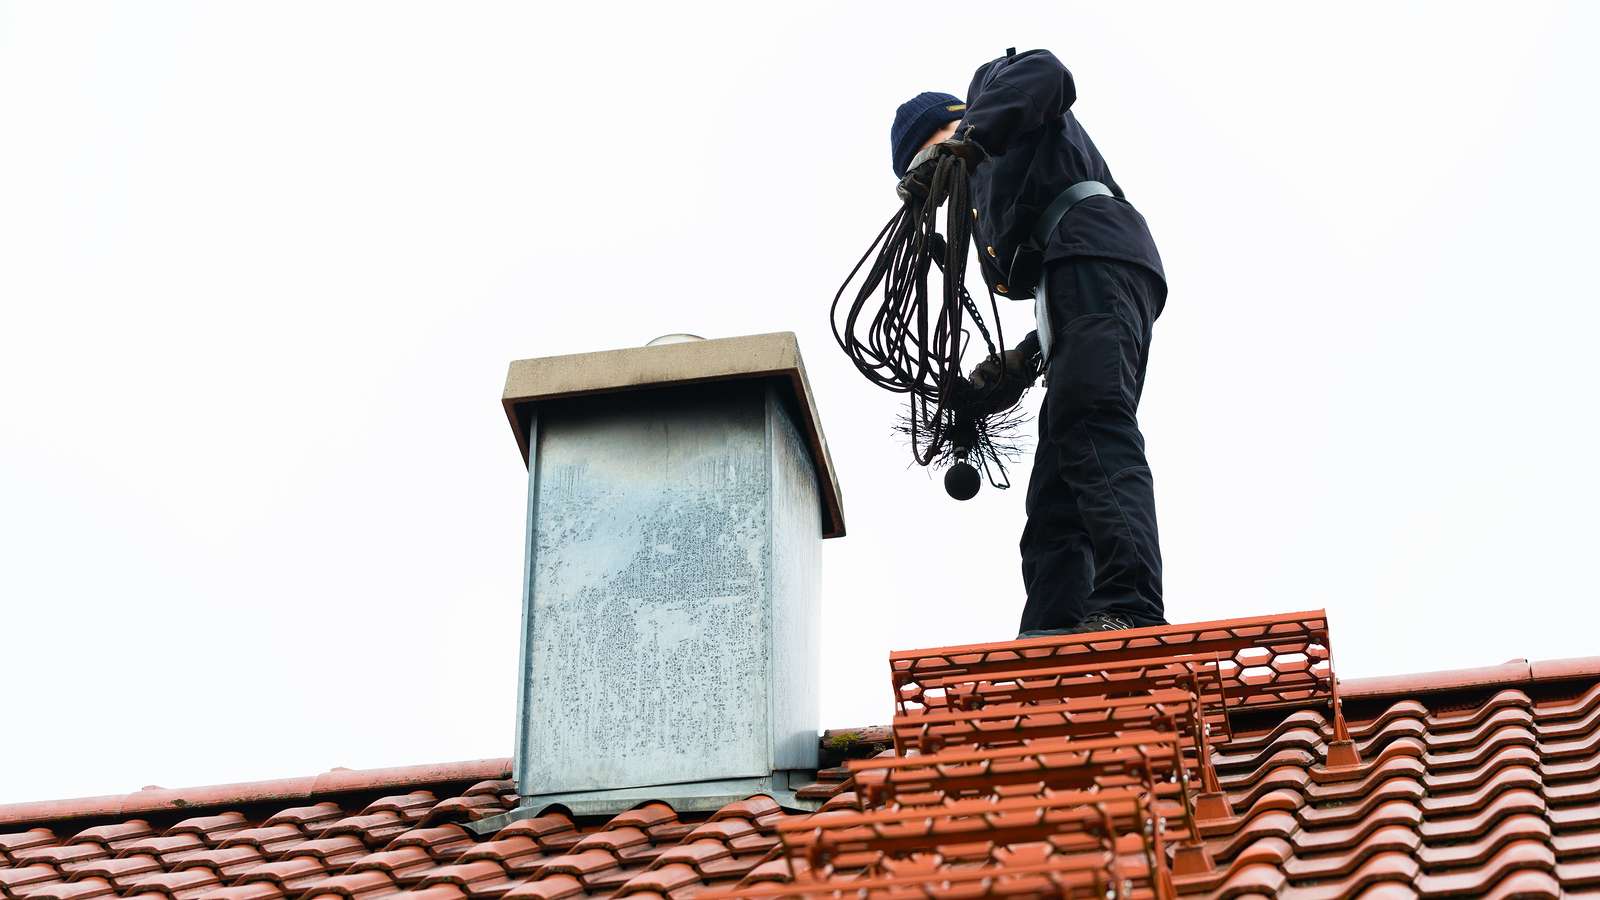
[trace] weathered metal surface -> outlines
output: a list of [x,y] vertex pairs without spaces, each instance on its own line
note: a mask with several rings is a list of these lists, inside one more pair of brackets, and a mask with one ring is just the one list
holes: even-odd
[[750,381],[774,383],[789,404],[815,470],[823,537],[841,537],[845,532],[842,499],[819,416],[794,333],[782,332],[583,353],[512,361],[501,400],[524,460],[529,459],[528,418],[533,410],[552,400],[639,392],[695,384]]
[[816,625],[821,511],[814,469],[777,388],[757,380],[541,403],[530,433],[528,559],[521,696],[516,766],[519,791],[524,797],[648,787],[659,800],[675,796],[671,785],[767,776],[778,770],[816,766]]
[[819,697],[821,536],[815,525],[819,516],[817,478],[802,438],[775,389],[767,388],[767,417],[770,454],[770,516],[771,540],[770,589],[773,599],[773,686],[770,696],[775,741],[773,765],[780,769],[815,769],[818,757]]

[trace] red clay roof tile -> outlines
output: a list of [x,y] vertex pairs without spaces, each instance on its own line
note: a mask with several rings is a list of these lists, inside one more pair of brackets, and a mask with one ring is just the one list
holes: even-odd
[[187,900],[207,889],[221,885],[220,873],[204,867],[179,871],[156,872],[123,879],[119,882],[119,889],[129,894],[148,893],[159,893],[181,900]]
[[448,798],[435,804],[425,814],[420,824],[431,824],[443,822],[473,821],[504,812],[511,807],[496,794],[480,794],[478,795]]
[[465,890],[457,885],[449,883],[443,883],[422,888],[413,888],[394,895],[406,898],[406,900],[456,900],[469,896]]
[[313,856],[300,856],[260,864],[243,871],[234,879],[234,883],[243,884],[259,882],[269,882],[285,890],[295,890],[333,873],[323,860]]
[[1298,817],[1304,827],[1314,829],[1326,828],[1364,820],[1371,815],[1383,804],[1398,800],[1422,805],[1426,813],[1429,800],[1422,785],[1417,780],[1406,777],[1396,777],[1379,782],[1372,787],[1366,796],[1340,805],[1308,805],[1299,810]]
[[504,895],[505,900],[561,900],[583,894],[585,890],[584,885],[573,876],[562,874],[556,874],[533,881],[527,881],[513,888]]
[[61,869],[67,864],[105,858],[108,854],[105,848],[95,844],[77,844],[79,845],[34,847],[12,853],[11,865],[24,866],[41,863],[51,864]]
[[270,882],[256,882],[245,884],[237,884],[216,889],[207,894],[207,900],[281,900],[288,896],[281,888]]
[[626,896],[649,892],[665,895],[691,885],[699,886],[703,883],[700,874],[689,864],[673,863],[654,868],[635,876],[624,884],[618,892],[616,896]]
[[156,834],[155,830],[144,819],[134,819],[122,822],[87,828],[72,837],[69,843],[93,843],[101,845],[111,852],[120,852],[133,842]]
[[1536,840],[1548,846],[1552,837],[1549,823],[1540,816],[1528,814],[1516,814],[1503,819],[1487,833],[1473,840],[1462,842],[1435,842],[1424,848],[1417,854],[1424,867],[1430,870],[1482,865],[1497,851],[1510,842],[1521,840]]
[[541,862],[536,869],[537,874],[543,877],[555,874],[566,874],[582,879],[587,883],[590,878],[606,871],[618,868],[619,863],[615,855],[605,850],[594,849],[582,852],[551,857]]
[[0,868],[0,895],[13,896],[16,890],[29,885],[57,881],[61,880],[61,873],[53,866],[45,864],[34,864],[21,866]]
[[485,859],[494,860],[511,872],[520,873],[531,872],[545,856],[544,852],[532,838],[525,835],[514,835],[490,840],[480,844],[473,844],[457,858],[461,862],[470,862]]
[[226,879],[264,862],[264,855],[254,847],[237,846],[229,848],[200,851],[186,856],[172,867],[179,870],[200,867],[210,868],[218,872]]
[[632,858],[648,853],[653,849],[650,837],[642,829],[630,825],[616,826],[616,818],[606,830],[590,834],[577,841],[568,852],[578,854],[597,849],[603,850],[619,860]]
[[129,817],[142,814],[325,797],[336,794],[503,778],[510,775],[510,759],[505,758],[358,771],[338,768],[317,776],[179,789],[149,788],[131,794],[14,804],[0,808],[0,824],[101,817]]
[[384,871],[402,885],[416,882],[437,868],[436,861],[422,847],[412,846],[371,853],[351,863],[345,870],[349,874],[365,871]]
[[[1204,713],[1214,731],[1204,766],[1185,770],[1193,778],[1212,772],[1233,806],[1198,824],[1205,844],[1169,849],[1169,885],[1184,896],[1551,896],[1600,888],[1600,658],[1502,666],[1465,672],[1341,683],[1344,717],[1329,702],[1322,632],[1301,650],[1288,649],[1306,618],[1260,617],[1219,626],[1178,628],[1151,644],[1170,654],[1231,642],[1221,674],[1244,692],[1277,691],[1290,705]],[[507,760],[362,772],[339,770],[310,778],[208,788],[146,790],[120,797],[0,806],[0,898],[91,900],[106,898],[281,900],[322,895],[371,900],[397,892],[426,900],[539,900],[600,895],[680,897],[710,888],[786,884],[806,863],[783,857],[776,830],[799,836],[835,815],[856,814],[865,798],[844,766],[820,772],[812,794],[832,794],[819,817],[785,813],[771,798],[753,797],[708,814],[686,814],[654,802],[601,823],[548,813],[478,836],[457,824],[510,809],[515,801]],[[1024,696],[1043,704],[1042,683],[1064,685],[1074,710],[1108,702],[1082,693],[1097,670],[1123,693],[1118,710],[1154,709],[1129,691],[1143,684],[1187,698],[1185,680],[1163,669],[1142,683],[1136,666],[1094,662],[1109,652],[1127,660],[1153,651],[1115,635],[1079,641],[1088,651],[1056,652],[1074,640],[1042,639],[1021,646],[985,645],[998,664],[979,676],[919,669],[914,676],[943,698]],[[944,861],[898,851],[835,852],[842,877],[863,878],[854,867],[881,858],[884,871],[910,885],[935,876],[955,879],[931,893],[970,889],[988,875],[959,865],[992,867],[1005,886],[1063,884],[1062,856],[1040,843],[1005,847],[952,846]],[[1032,765],[1025,753],[952,773],[915,797],[981,789],[971,773],[993,771],[988,790],[1039,809],[1039,789],[1005,766]],[[991,677],[1040,665],[1060,667],[1064,658],[1073,677],[994,684]],[[1115,854],[1152,878],[1156,864],[1132,833],[1117,840]],[[912,661],[944,653],[971,674],[975,659],[947,649],[895,655]],[[881,747],[864,740],[835,741],[829,750],[869,756]],[[1171,815],[1178,795],[1152,783],[1156,805]],[[1355,756],[1327,766],[1333,743],[1346,737]],[[1091,849],[1082,837],[1055,836],[1061,848]],[[1002,718],[983,711],[970,721],[1003,728]],[[1120,721],[1105,733],[1126,734],[1130,726]],[[902,731],[882,728],[880,744]]]
[[442,863],[451,862],[476,845],[473,836],[459,825],[447,824],[434,826],[416,826],[395,837],[386,845],[386,849],[397,849],[405,847],[419,847],[424,849],[436,860]]
[[107,880],[95,878],[89,878],[77,881],[33,886],[17,890],[17,896],[33,900],[86,900],[96,897],[112,896],[115,890]]
[[1557,879],[1565,888],[1582,888],[1591,889],[1600,888],[1600,855],[1572,862],[1559,862],[1556,868]]
[[97,877],[109,880],[116,886],[121,886],[121,879],[154,872],[162,871],[162,864],[155,856],[146,854],[134,854],[111,859],[101,859],[74,865],[68,872],[73,879]]
[[128,843],[119,852],[123,854],[146,853],[155,855],[165,861],[168,857],[188,851],[205,849],[209,846],[199,834],[188,833],[184,834],[149,837]]
[[309,830],[328,824],[342,817],[345,813],[337,804],[330,802],[321,802],[312,805],[292,807],[278,812],[265,821],[264,825],[293,824]]
[[1483,866],[1445,873],[1424,875],[1416,881],[1417,886],[1424,894],[1435,895],[1453,893],[1477,896],[1485,895],[1505,878],[1519,870],[1532,869],[1548,872],[1555,870],[1555,856],[1547,844],[1537,841],[1516,841],[1502,848]]
[[255,848],[265,855],[275,854],[307,839],[306,833],[299,825],[286,823],[274,825],[249,828],[230,833],[219,846],[225,848],[246,846]]
[[508,873],[506,869],[495,860],[487,859],[464,863],[459,863],[432,869],[420,883],[425,886],[447,883],[454,884],[470,889],[475,885],[487,884],[506,880]]
[[1285,861],[1284,868],[1287,875],[1296,882],[1319,881],[1344,877],[1352,873],[1376,854],[1398,852],[1414,856],[1422,846],[1422,839],[1413,828],[1406,825],[1390,825],[1371,831],[1355,846],[1345,848],[1344,852],[1303,857],[1297,856]]
[[567,848],[577,841],[577,832],[573,823],[567,816],[559,814],[548,814],[533,818],[518,820],[504,827],[498,834],[503,837],[525,835],[532,838],[544,849],[556,847]]
[[301,886],[305,897],[336,896],[347,898],[374,897],[396,892],[399,886],[388,873],[380,871],[369,871],[359,873],[338,875],[321,878]]
[[341,867],[368,853],[366,845],[358,835],[341,835],[305,841],[282,850],[282,858],[287,859],[305,857],[314,858],[329,867]]

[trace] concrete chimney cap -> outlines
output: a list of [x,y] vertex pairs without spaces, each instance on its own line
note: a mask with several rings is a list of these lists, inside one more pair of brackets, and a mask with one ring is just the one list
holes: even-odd
[[845,533],[841,493],[802,360],[796,336],[791,331],[729,338],[691,340],[647,346],[513,361],[509,367],[502,403],[525,465],[528,459],[527,428],[530,413],[540,402],[590,395],[609,394],[699,383],[771,378],[784,386],[797,414],[796,424],[805,436],[816,472],[823,514],[823,537],[839,537]]

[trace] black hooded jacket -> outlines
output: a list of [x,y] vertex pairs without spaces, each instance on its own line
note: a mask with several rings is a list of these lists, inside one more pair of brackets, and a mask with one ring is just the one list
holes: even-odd
[[1064,217],[1045,249],[1044,262],[1075,256],[1107,257],[1141,265],[1165,278],[1159,254],[1142,215],[1124,197],[1106,163],[1070,109],[1077,97],[1071,73],[1047,50],[1036,50],[997,59],[977,69],[967,93],[968,108],[959,130],[982,148],[987,157],[973,169],[972,188],[977,218],[976,232],[986,251],[980,255],[986,279],[1001,293],[1015,249],[1028,237],[1043,210],[1067,187],[1082,180],[1103,182],[1116,196],[1093,196],[1079,203]]

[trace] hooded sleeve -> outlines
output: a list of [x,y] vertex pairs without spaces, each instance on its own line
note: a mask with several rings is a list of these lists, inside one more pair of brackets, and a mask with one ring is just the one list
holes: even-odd
[[1003,154],[1015,136],[1032,130],[1064,114],[1076,100],[1075,86],[1070,72],[1049,50],[1034,50],[993,61],[976,71],[968,92],[968,107],[961,130],[972,127],[972,139],[990,155]]

